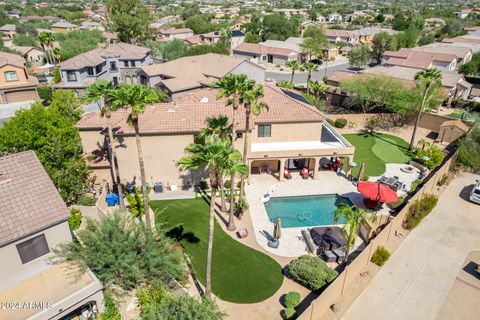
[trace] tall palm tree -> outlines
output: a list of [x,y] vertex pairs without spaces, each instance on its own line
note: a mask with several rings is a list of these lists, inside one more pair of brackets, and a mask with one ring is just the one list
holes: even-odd
[[312,72],[318,71],[318,65],[308,62],[310,63],[305,63],[302,67],[302,71],[304,71],[308,73],[307,76],[307,93],[310,94],[310,84]]
[[139,117],[145,110],[146,105],[152,103],[161,101],[161,97],[157,92],[142,85],[123,85],[114,90],[111,94],[112,104],[113,107],[118,108],[127,107],[131,109],[127,119],[127,123],[134,128],[137,147],[143,198],[144,204],[144,211],[147,227],[151,228],[151,224],[147,192],[143,154],[140,136],[139,125]]
[[376,216],[374,212],[364,210],[353,205],[351,206],[344,204],[338,207],[334,214],[334,224],[338,224],[341,219],[345,220],[342,230],[342,232],[347,239],[347,244],[345,248],[345,253],[348,261],[348,258],[351,248],[354,247],[359,228],[362,223],[366,223],[368,216],[372,221],[376,220]]
[[182,158],[177,164],[183,169],[190,170],[207,169],[209,172],[209,177],[211,190],[210,203],[209,232],[206,268],[206,275],[205,294],[207,298],[211,299],[211,279],[212,259],[213,247],[215,204],[216,193],[218,188],[218,178],[222,171],[226,170],[240,174],[245,174],[247,169],[241,161],[241,155],[238,151],[233,149],[230,141],[225,139],[207,141],[202,144],[194,143],[188,146],[185,150],[188,155]]
[[55,64],[51,50],[53,46],[55,39],[54,35],[52,33],[43,31],[39,33],[36,39],[39,43],[41,47],[45,52],[46,56],[46,59],[48,63]]
[[55,49],[54,47],[52,51],[53,57],[53,59],[55,63],[54,64],[60,63],[61,57],[61,49],[59,47],[55,47]]
[[[217,118],[213,117],[207,119],[207,127],[201,130],[198,137],[199,141],[206,141],[222,139],[227,139],[231,140],[231,125],[228,124],[228,117],[222,116]],[[225,197],[224,174],[223,173],[219,175],[219,183],[221,199],[221,212],[227,212],[226,200]]]
[[[93,84],[87,88],[85,96],[83,98],[84,102],[89,103],[95,102],[98,104],[101,116],[106,118],[109,141],[108,145],[113,174],[113,183],[117,185],[119,196],[119,202],[121,210],[125,208],[123,197],[123,192],[122,188],[115,147],[111,122],[112,109],[111,104],[112,83],[106,80],[98,80]],[[101,102],[103,99],[103,105]]]
[[[250,117],[252,112],[256,117],[261,113],[262,109],[267,109],[270,107],[265,103],[258,100],[264,96],[264,89],[262,85],[256,85],[256,82],[252,80],[248,80],[245,84],[245,90],[242,94],[240,98],[241,103],[244,105],[245,113],[245,134],[243,150],[243,160],[244,164],[248,166],[247,161],[249,140],[250,134]],[[240,195],[240,200],[244,195],[245,183],[245,179],[244,177],[241,178]],[[249,177],[249,174],[246,175]]]
[[[236,139],[236,114],[240,104],[239,100],[241,95],[244,90],[245,83],[247,80],[247,76],[243,74],[229,74],[218,81],[214,83],[214,87],[220,89],[216,99],[220,99],[227,98],[227,106],[231,106],[233,110],[231,120],[232,133],[231,137],[232,147]],[[230,183],[230,191],[231,195],[230,200],[230,214],[233,215],[234,214],[235,192],[235,177],[232,173]],[[235,226],[231,226],[227,230],[234,230],[230,228]]]
[[413,151],[414,144],[417,128],[419,124],[421,116],[425,106],[431,97],[431,89],[438,88],[441,84],[442,74],[438,69],[434,68],[429,68],[419,72],[415,75],[415,79],[420,81],[420,83],[423,87],[423,98],[419,109],[417,115],[411,139],[409,146],[409,151]]
[[287,63],[287,67],[290,67],[292,69],[291,78],[291,83],[294,84],[294,79],[295,71],[300,69],[301,67],[301,66],[298,60],[294,59],[295,60],[289,60]]
[[313,80],[310,84],[310,89],[314,96],[318,98],[324,93],[327,87],[325,83],[323,81],[319,81]]

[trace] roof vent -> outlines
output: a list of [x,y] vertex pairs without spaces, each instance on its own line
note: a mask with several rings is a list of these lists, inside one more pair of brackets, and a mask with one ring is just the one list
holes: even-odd
[[205,96],[201,98],[200,103],[208,103],[209,101],[208,97],[205,97]]
[[12,180],[11,178],[4,174],[0,174],[0,185],[1,185],[11,182]]

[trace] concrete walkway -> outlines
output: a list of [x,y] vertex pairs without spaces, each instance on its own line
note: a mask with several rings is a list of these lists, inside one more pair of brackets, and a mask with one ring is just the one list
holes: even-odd
[[466,201],[472,186],[480,177],[470,174],[463,174],[454,180],[442,195],[435,209],[406,239],[391,258],[382,268],[375,278],[344,315],[343,319],[361,320],[365,319],[374,320],[398,319],[419,320],[435,319],[439,312],[469,252],[480,249],[480,206]]

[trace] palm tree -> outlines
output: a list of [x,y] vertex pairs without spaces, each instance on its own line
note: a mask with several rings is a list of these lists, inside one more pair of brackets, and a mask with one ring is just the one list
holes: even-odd
[[188,146],[185,150],[188,155],[182,158],[177,164],[183,169],[190,170],[207,169],[209,172],[209,177],[211,190],[210,203],[209,232],[206,268],[206,275],[205,294],[207,298],[211,299],[211,278],[212,260],[215,211],[215,201],[218,184],[218,178],[222,171],[227,170],[237,174],[245,174],[248,170],[241,161],[241,155],[238,151],[233,149],[230,141],[225,139],[207,141],[202,144],[194,143]]
[[415,79],[420,81],[421,85],[423,85],[424,90],[423,91],[423,97],[416,119],[411,139],[409,146],[409,151],[413,150],[416,133],[419,122],[423,111],[425,106],[430,98],[431,98],[430,91],[433,88],[435,88],[441,85],[442,74],[438,69],[434,68],[429,68],[419,72],[415,75]]
[[[236,139],[236,122],[235,117],[240,104],[239,100],[241,95],[244,90],[245,83],[247,80],[247,76],[243,74],[229,74],[218,81],[214,83],[214,87],[220,89],[216,99],[227,98],[227,106],[231,106],[233,110],[232,114],[231,123],[232,130],[231,141],[233,146]],[[235,192],[235,177],[232,173],[230,183],[230,191],[231,195],[230,200],[230,214],[233,215],[234,214]],[[229,226],[228,230],[229,230],[235,226]]]
[[54,47],[52,51],[53,55],[53,58],[55,63],[54,64],[60,63],[61,57],[61,49],[59,47],[55,47],[55,49]]
[[353,205],[351,206],[343,204],[335,211],[334,216],[334,224],[338,224],[341,219],[345,220],[342,230],[343,234],[347,239],[347,244],[345,248],[345,253],[348,261],[348,257],[351,248],[355,245],[356,239],[360,225],[366,222],[367,217],[374,221],[376,220],[376,216],[374,212],[366,211]]
[[146,222],[147,227],[151,228],[150,214],[147,193],[147,189],[145,175],[145,171],[139,127],[139,115],[143,113],[147,104],[161,101],[161,97],[157,92],[142,85],[123,85],[114,90],[111,94],[112,104],[115,108],[128,107],[130,108],[130,113],[127,119],[127,123],[134,128],[137,147],[138,156],[143,197]]
[[312,72],[317,71],[318,71],[318,65],[308,62],[310,63],[305,63],[302,67],[302,71],[308,72],[307,77],[307,93],[310,94],[310,86],[311,76]]
[[[199,141],[205,141],[223,139],[227,138],[231,141],[231,125],[228,125],[228,117],[222,116],[217,118],[213,117],[207,119],[207,127],[201,130],[198,137]],[[227,212],[227,208],[225,198],[224,174],[223,173],[219,175],[219,181],[221,200],[221,212]]]
[[53,34],[49,32],[44,32],[44,31],[39,33],[36,39],[39,43],[42,49],[45,51],[46,57],[48,63],[55,64],[53,60],[53,56],[51,52],[51,48],[53,45],[54,40],[55,42],[55,38]]
[[301,66],[298,60],[294,59],[295,60],[289,60],[287,63],[287,67],[290,67],[292,69],[291,78],[291,83],[294,84],[294,79],[295,71],[300,69],[301,67]]
[[[268,105],[264,102],[260,102],[259,99],[264,96],[264,89],[262,85],[256,85],[256,82],[253,80],[248,80],[245,84],[245,90],[242,94],[240,98],[241,103],[244,105],[245,111],[245,135],[243,151],[243,163],[248,167],[247,161],[249,140],[250,132],[250,116],[252,112],[256,117],[261,113],[262,109],[268,109]],[[240,200],[244,196],[245,182],[244,176],[241,178],[240,195]],[[249,177],[248,173],[246,177]]]
[[319,81],[313,80],[310,84],[311,91],[315,97],[319,98],[325,91],[327,86],[326,85],[323,81]]
[[[112,164],[113,178],[113,183],[116,183],[119,195],[119,202],[121,210],[125,208],[123,197],[123,192],[122,188],[115,147],[111,122],[111,116],[112,112],[111,103],[111,98],[112,86],[110,82],[106,80],[98,80],[93,84],[87,88],[86,93],[83,99],[85,103],[90,103],[97,102],[100,110],[100,115],[106,118],[107,122],[107,128],[109,140],[108,144],[111,164]],[[101,102],[103,98],[103,107]]]

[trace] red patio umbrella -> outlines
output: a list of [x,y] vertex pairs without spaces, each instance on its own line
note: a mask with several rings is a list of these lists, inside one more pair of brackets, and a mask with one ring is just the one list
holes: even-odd
[[398,196],[396,192],[385,185],[379,183],[368,181],[362,181],[358,183],[357,188],[358,191],[368,198],[382,203],[393,202],[398,201]]

